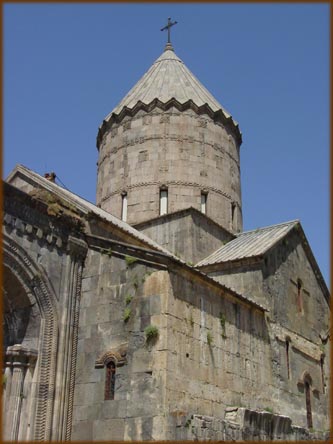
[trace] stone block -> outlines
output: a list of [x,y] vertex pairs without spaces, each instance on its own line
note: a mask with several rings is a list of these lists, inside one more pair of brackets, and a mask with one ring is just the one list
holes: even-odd
[[114,441],[116,440],[121,441],[124,439],[125,421],[124,419],[108,419],[104,420],[95,420],[93,423],[93,441]]
[[79,421],[73,424],[72,431],[71,439],[74,441],[91,441],[94,439],[93,432],[93,421]]
[[75,387],[74,396],[74,405],[78,406],[81,405],[89,405],[100,402],[104,400],[104,384],[95,382],[91,383],[77,383]]
[[157,403],[153,397],[146,394],[144,396],[140,395],[131,395],[128,402],[127,415],[129,417],[153,416],[158,412],[157,407]]
[[151,371],[153,367],[153,358],[154,358],[153,354],[149,352],[145,347],[144,349],[140,349],[135,351],[132,356],[132,361],[131,370],[136,373],[137,372],[142,372]]
[[126,418],[127,414],[127,401],[125,400],[117,400],[116,399],[112,400],[104,401],[103,406],[101,410],[101,419],[109,419],[114,418],[112,419],[121,418]]
[[82,279],[82,285],[81,290],[82,292],[87,291],[95,291],[96,293],[96,290],[99,278],[98,276],[89,276],[91,277],[86,277]]

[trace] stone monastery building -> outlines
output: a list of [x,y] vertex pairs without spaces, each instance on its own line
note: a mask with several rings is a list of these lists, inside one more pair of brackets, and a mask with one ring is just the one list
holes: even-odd
[[103,121],[98,131],[98,179],[96,205],[57,185],[54,173],[43,177],[21,165],[16,166],[5,182],[3,241],[4,245],[4,438],[11,440],[65,441],[70,440],[273,440],[319,439],[327,437],[329,426],[329,293],[300,223],[296,220],[243,233],[239,154],[242,138],[238,124],[188,69],[169,44],[147,72]]

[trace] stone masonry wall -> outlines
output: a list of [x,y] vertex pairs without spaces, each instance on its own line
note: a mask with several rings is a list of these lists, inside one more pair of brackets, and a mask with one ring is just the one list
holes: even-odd
[[225,269],[207,272],[207,274],[222,284],[230,288],[234,289],[241,294],[248,295],[260,304],[267,306],[266,296],[263,289],[263,279],[261,262],[257,264],[253,264],[249,266],[245,264],[238,266],[233,266],[229,269]]
[[[166,113],[156,107],[152,112],[146,113],[141,110],[133,117],[126,116],[120,123],[114,123],[109,131],[104,136],[99,151],[97,197],[97,205],[121,218],[122,191],[127,193],[128,205],[127,220],[131,225],[159,216],[159,193],[162,186],[168,187],[168,212],[172,212],[192,206],[200,210],[201,192],[207,192],[207,215],[231,232],[238,232],[242,229],[239,150],[233,137],[219,124],[214,122],[207,116],[198,116],[192,109],[182,113],[173,107]],[[236,205],[232,211],[232,203]]]
[[[168,351],[167,362],[167,390],[168,410],[170,416],[185,415],[206,415],[223,419],[227,406],[250,406],[254,408],[262,408],[271,406],[271,372],[269,342],[265,320],[263,313],[241,304],[229,300],[217,292],[209,291],[197,282],[191,282],[171,273],[166,320],[169,332],[167,347]],[[176,439],[175,430],[170,426],[165,439]]]
[[[141,261],[134,261],[130,257],[123,256],[108,252],[104,253],[90,250],[87,259],[85,273],[83,279],[78,348],[77,372],[75,385],[74,416],[72,440],[112,440],[159,439],[162,435],[162,429],[158,426],[158,435],[154,431],[154,424],[158,423],[163,412],[165,399],[165,372],[163,354],[166,333],[161,314],[164,299],[162,288],[157,288],[152,292],[147,289],[149,279],[157,273],[158,267],[146,265]],[[104,395],[106,372],[105,366],[97,366],[96,362],[105,354],[119,353],[119,349],[125,353],[125,363],[116,367],[115,400],[106,400]],[[159,337],[157,346],[147,343],[144,331],[151,324],[158,326]]]
[[[329,379],[329,343],[328,339],[329,323],[329,307],[297,234],[294,233],[276,247],[266,259],[263,269],[264,289],[271,310],[273,369],[276,389],[275,394],[286,414],[289,415],[293,405],[293,416],[298,425],[306,426],[304,375],[308,374],[311,378],[311,403],[313,422],[313,428],[317,430],[326,430],[329,426],[328,405]],[[287,338],[289,342],[289,377],[287,371],[286,342]]]
[[165,215],[160,217],[138,225],[134,227],[188,263],[193,264],[206,257],[232,238],[232,235],[220,227],[205,216],[192,208],[187,210]]
[[[329,309],[322,290],[306,255],[297,233],[292,233],[269,252],[261,262],[243,265],[231,270],[209,271],[209,275],[225,285],[253,298],[269,309],[267,326],[270,338],[271,349],[272,387],[272,400],[271,407],[275,412],[289,416],[297,426],[307,427],[304,378],[307,373],[311,378],[311,401],[313,428],[317,430],[327,430],[329,422],[327,411],[328,411],[329,371],[329,343],[328,339],[329,323]],[[298,295],[298,282],[300,278],[302,285]]]

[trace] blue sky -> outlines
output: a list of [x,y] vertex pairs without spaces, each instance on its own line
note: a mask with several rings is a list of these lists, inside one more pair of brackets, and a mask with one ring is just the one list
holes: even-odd
[[160,31],[169,16],[179,23],[172,28],[172,41],[177,55],[239,123],[243,136],[241,151],[241,166],[244,230],[252,229],[299,218],[327,283],[329,279],[329,4],[244,4],[240,3],[180,4],[50,4],[4,4],[4,162],[3,171],[5,178],[18,162],[40,173],[53,170],[66,187],[90,201],[95,202],[97,153],[96,144],[97,130],[103,119],[147,70],[163,50],[167,34]]

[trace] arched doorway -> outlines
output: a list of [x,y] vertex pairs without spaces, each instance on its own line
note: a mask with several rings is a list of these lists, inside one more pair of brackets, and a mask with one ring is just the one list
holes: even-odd
[[15,274],[8,266],[3,266],[3,329],[4,333],[3,342],[3,354],[5,358],[5,372],[3,376],[4,404],[4,438],[14,441],[27,438],[31,421],[31,415],[33,399],[32,390],[36,365],[41,318],[40,312],[35,299],[21,283]]
[[37,348],[40,328],[40,312],[36,300],[31,300],[32,295],[30,293],[30,299],[26,290],[12,271],[4,265],[3,270],[3,300],[4,344],[4,353],[8,347],[17,344],[21,344],[24,342],[27,347],[33,348]]
[[58,335],[56,300],[44,271],[33,261],[26,251],[4,233],[3,240],[4,288],[4,342],[5,368],[4,382],[5,390],[3,407],[4,439],[12,441],[27,440],[50,441],[52,419]]

